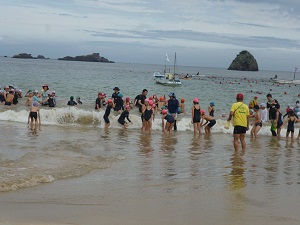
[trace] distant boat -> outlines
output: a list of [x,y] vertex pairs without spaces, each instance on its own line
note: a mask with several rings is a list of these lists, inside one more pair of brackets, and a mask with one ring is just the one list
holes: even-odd
[[164,78],[164,75],[159,72],[154,72],[153,75],[153,77],[158,78]]
[[172,73],[167,73],[166,70],[166,62],[169,61],[167,54],[166,53],[165,63],[164,76],[159,78],[156,78],[156,83],[159,84],[167,86],[179,86],[181,85],[181,81],[180,80],[175,78],[176,74],[176,53],[175,51],[174,66],[174,72]]
[[295,68],[294,75],[294,79],[292,80],[284,80],[278,79],[278,76],[276,75],[275,74],[274,78],[270,78],[271,81],[275,83],[282,84],[300,84],[300,80],[296,80],[295,77],[297,70],[297,68]]

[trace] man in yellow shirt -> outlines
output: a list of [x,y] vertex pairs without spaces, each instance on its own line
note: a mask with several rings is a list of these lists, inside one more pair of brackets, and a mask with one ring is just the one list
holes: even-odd
[[234,139],[234,147],[235,151],[238,151],[239,141],[240,140],[242,147],[243,152],[246,148],[245,135],[247,130],[249,130],[249,115],[250,115],[248,106],[242,102],[244,98],[243,94],[239,93],[236,97],[236,103],[232,104],[231,110],[228,119],[229,122],[233,116],[233,123],[234,129],[233,133]]

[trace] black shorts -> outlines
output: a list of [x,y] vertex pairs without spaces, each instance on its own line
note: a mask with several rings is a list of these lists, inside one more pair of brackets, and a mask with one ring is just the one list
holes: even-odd
[[103,117],[103,118],[105,122],[106,123],[110,123],[110,121],[108,117],[104,116]]
[[33,119],[33,117],[36,121],[37,119],[37,112],[30,112],[30,118]]
[[262,127],[262,122],[258,123],[253,125],[258,126]]
[[216,120],[211,120],[207,126],[211,128],[212,127],[216,124]]
[[234,129],[233,134],[245,134],[247,130],[247,128],[242,126],[235,126]]
[[5,105],[11,106],[11,102],[5,102]]

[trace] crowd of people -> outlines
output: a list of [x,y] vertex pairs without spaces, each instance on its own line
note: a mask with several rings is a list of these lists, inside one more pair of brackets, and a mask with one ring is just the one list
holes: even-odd
[[[173,130],[177,130],[177,115],[186,111],[184,98],[177,99],[175,93],[168,93],[169,100],[166,96],[159,97],[155,94],[147,98],[148,90],[144,89],[141,94],[138,94],[132,103],[129,97],[124,97],[119,87],[114,87],[112,96],[106,100],[107,95],[101,92],[99,92],[95,102],[95,110],[99,111],[105,110],[103,117],[106,129],[110,126],[110,121],[109,117],[112,109],[120,114],[117,122],[126,128],[131,122],[129,115],[131,109],[137,107],[141,115],[142,126],[140,131],[145,132],[152,133],[152,123],[159,112],[161,116],[162,132],[171,134]],[[234,131],[233,132],[235,149],[238,150],[239,140],[241,143],[242,149],[246,149],[245,137],[246,131],[249,130],[249,126],[252,125],[250,133],[251,137],[257,138],[262,125],[269,120],[271,124],[271,131],[273,136],[281,137],[281,130],[287,123],[287,128],[286,139],[291,135],[292,141],[294,138],[294,124],[300,121],[297,115],[300,111],[300,105],[298,100],[294,107],[288,106],[285,111],[284,116],[280,106],[277,100],[273,98],[271,94],[267,94],[267,103],[258,104],[258,96],[254,96],[248,105],[243,103],[244,97],[240,92],[236,97],[237,102],[232,105],[227,121],[233,120]],[[49,91],[49,85],[44,84],[41,91],[33,90],[29,90],[25,95],[26,100],[25,105],[30,107],[30,111],[28,117],[28,121],[32,129],[36,129],[37,126],[41,124],[39,106],[56,107],[56,95],[55,91]],[[214,117],[215,107],[214,101],[209,104],[207,113],[200,105],[198,98],[194,98],[191,110],[191,122],[194,128],[194,134],[201,134],[203,126],[205,133],[210,133],[211,128],[217,123]],[[18,99],[23,97],[22,91],[12,85],[6,86],[2,90],[0,86],[0,102],[5,105],[14,105],[18,104]],[[70,107],[82,104],[79,95],[76,99],[72,95],[67,103]],[[253,118],[253,122],[249,125],[249,118]],[[297,138],[300,139],[300,130]],[[285,116],[288,119],[284,120]]]

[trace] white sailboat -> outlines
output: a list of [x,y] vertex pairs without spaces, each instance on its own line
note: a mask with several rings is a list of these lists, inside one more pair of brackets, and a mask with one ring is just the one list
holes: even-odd
[[169,86],[179,86],[181,85],[181,81],[175,77],[176,75],[176,53],[175,51],[174,66],[174,73],[167,73],[166,68],[166,63],[167,61],[170,62],[166,53],[165,63],[164,76],[165,77],[162,77],[156,78],[156,83],[159,84]]

